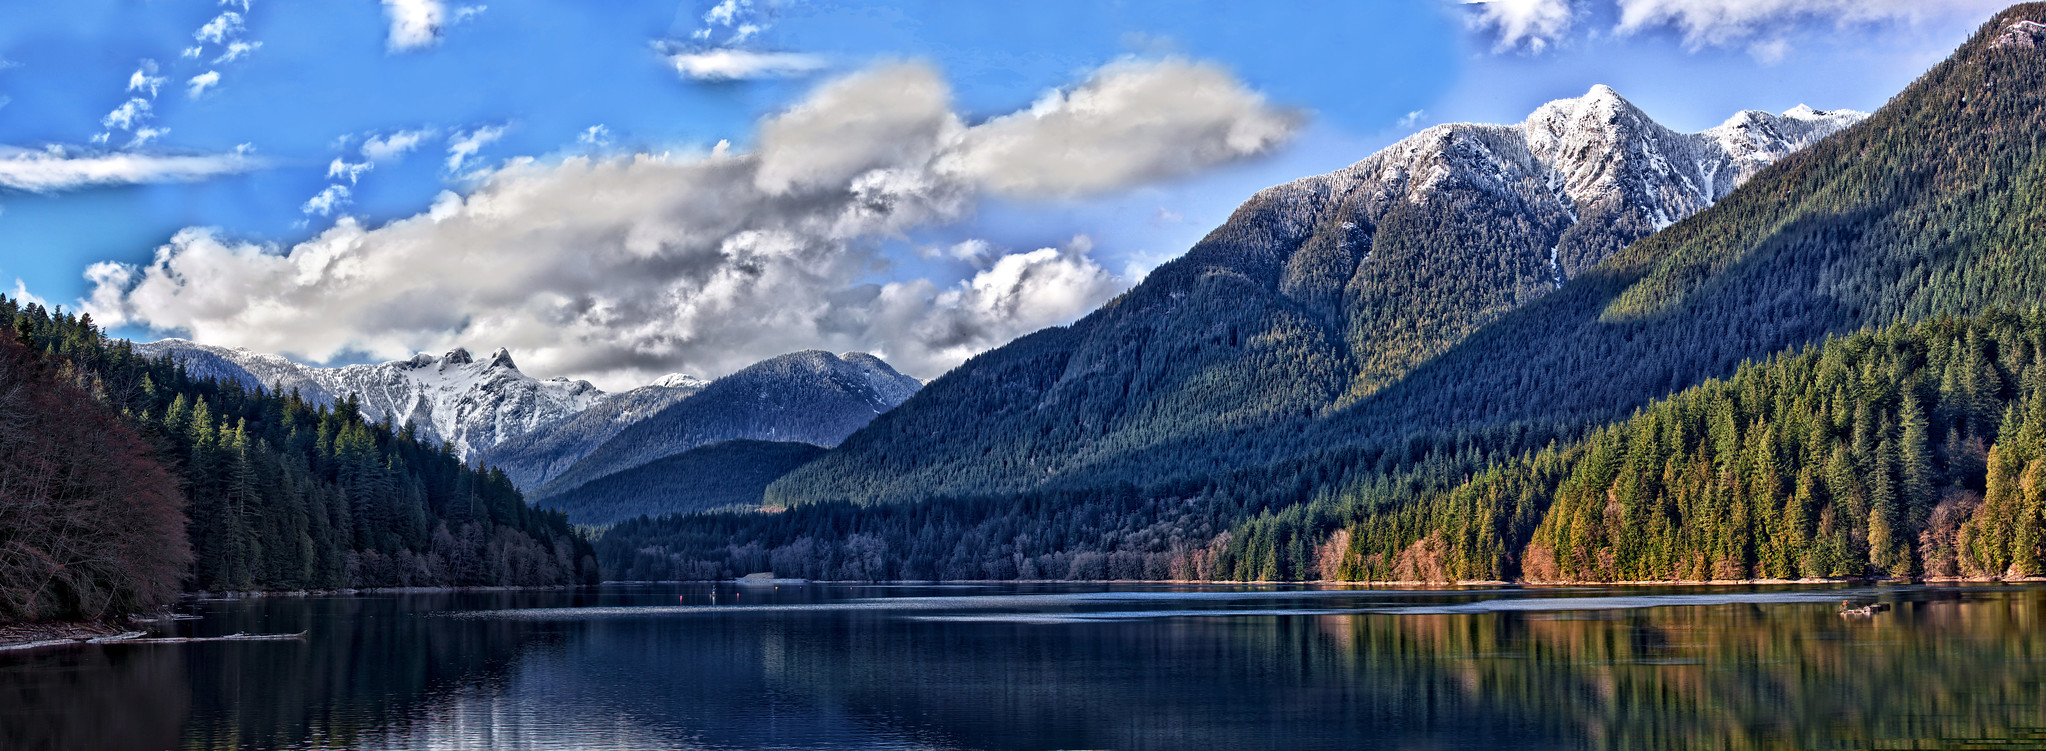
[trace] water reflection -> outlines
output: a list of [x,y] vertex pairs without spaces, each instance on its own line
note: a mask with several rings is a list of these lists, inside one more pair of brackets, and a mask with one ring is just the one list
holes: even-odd
[[[2046,590],[2036,586],[1412,591],[1059,587],[800,587],[732,589],[640,586],[577,592],[394,596],[196,603],[205,620],[179,625],[194,634],[310,630],[307,642],[100,647],[0,658],[0,747],[11,749],[530,748],[534,749],[947,748],[1829,748],[2046,744]],[[1839,616],[1841,598],[1891,601],[1897,608],[1872,619]]]

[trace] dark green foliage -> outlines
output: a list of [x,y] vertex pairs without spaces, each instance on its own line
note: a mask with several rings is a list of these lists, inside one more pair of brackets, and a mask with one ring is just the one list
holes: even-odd
[[573,524],[602,526],[641,516],[654,516],[729,508],[759,509],[766,486],[787,472],[822,455],[826,449],[808,443],[734,440],[703,445],[685,452],[604,477],[543,499],[538,506],[564,512]]
[[466,468],[447,445],[432,448],[412,438],[410,431],[365,421],[352,397],[330,408],[312,405],[295,394],[270,394],[247,389],[236,382],[194,378],[171,358],[151,360],[136,355],[128,341],[106,339],[87,318],[55,313],[0,297],[0,324],[14,329],[27,344],[93,382],[96,395],[155,446],[155,454],[183,480],[193,564],[189,587],[202,590],[283,590],[332,587],[569,584],[595,579],[596,569],[587,544],[572,536],[563,514],[532,509],[502,474]]
[[[1448,492],[1431,493],[1388,507],[1355,490],[1343,500],[1356,518],[1342,525],[1343,559],[1328,566],[1346,580],[1526,579],[1532,581],[1603,581],[1895,576],[2023,577],[2041,575],[2041,531],[2046,522],[2046,315],[1993,314],[1981,319],[1946,319],[1851,336],[1742,368],[1732,379],[1708,381],[1571,445],[1493,467]],[[1336,526],[1325,519],[1320,529],[1297,523],[1292,534],[1319,538]]]

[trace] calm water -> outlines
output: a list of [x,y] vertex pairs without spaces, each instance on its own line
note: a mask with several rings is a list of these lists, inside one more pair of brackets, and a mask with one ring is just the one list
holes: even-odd
[[[2046,590],[2037,586],[1471,589],[1445,592],[1258,588],[974,586],[943,587],[658,585],[571,592],[374,596],[187,603],[203,619],[174,624],[184,635],[311,631],[306,642],[105,646],[0,656],[0,749],[775,749],[1861,748],[2046,747]],[[1896,610],[1870,619],[1836,615],[1842,597],[1895,602]]]

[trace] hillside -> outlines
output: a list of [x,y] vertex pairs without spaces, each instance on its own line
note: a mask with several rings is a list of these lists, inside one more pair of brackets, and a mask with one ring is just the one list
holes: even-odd
[[712,442],[742,439],[832,446],[916,393],[922,385],[916,379],[900,374],[882,360],[866,353],[835,354],[819,351],[803,351],[766,360],[710,383],[699,391],[622,430],[531,493],[538,500],[566,495],[580,485]]
[[769,490],[777,504],[835,499],[910,500],[940,495],[1156,481],[1184,473],[1266,464],[1320,446],[1295,440],[1309,426],[1370,398],[1479,329],[1554,293],[1628,243],[1714,203],[1767,165],[1863,117],[1849,112],[1740,113],[1718,128],[1697,134],[1674,134],[1603,85],[1580,98],[1553,101],[1516,126],[1448,125],[1431,128],[1343,170],[1263,190],[1181,258],[1156,269],[1143,284],[1072,326],[1041,331],[967,362],[821,460],[796,472]]
[[573,524],[608,525],[636,517],[691,513],[720,509],[757,509],[761,504],[766,486],[789,471],[822,455],[826,449],[806,443],[742,440],[714,442],[597,479],[541,501],[540,507],[562,511]]
[[[1322,376],[1355,374],[1325,346],[1332,329],[1302,325],[1290,341],[1268,325],[1247,338],[1235,322],[1311,321],[1248,275],[1211,259],[1240,231],[1239,259],[1307,230],[1259,200],[1180,261],[1086,321],[1030,336],[933,382],[919,397],[769,489],[769,502],[814,502],[773,518],[659,519],[614,533],[637,546],[673,545],[667,560],[622,559],[607,537],[599,552],[608,561],[678,572],[744,568],[741,549],[834,571],[969,578],[1090,573],[1272,579],[1530,577],[1540,579],[2016,571],[2024,496],[1989,489],[2029,470],[2022,442],[1997,453],[2011,466],[1976,474],[1969,460],[2028,423],[2003,415],[2031,398],[2038,309],[2046,284],[2046,4],[2014,6],[1870,118],[1764,169],[1711,207],[1600,260],[1552,292],[1500,314],[1388,384],[1343,395]],[[1780,360],[1740,382],[1772,384],[1720,420],[1679,412],[1691,433],[1665,431],[1636,480],[1742,483],[1761,449],[1701,448],[1699,434],[1773,446],[1779,484],[1701,486],[1661,497],[1711,505],[1643,517],[1605,480],[1615,422],[1681,391],[1663,410],[1694,409],[1749,363],[1870,329],[1897,355],[1856,354],[1869,341],[1841,338],[1803,365]],[[1792,473],[1859,475],[1858,483],[1807,488],[1843,500],[1826,523],[1819,495],[1806,515],[1756,512],[1799,490]],[[1130,309],[1149,310],[1170,335],[1102,338]],[[1997,518],[1967,528],[2007,537],[1961,556],[1963,522],[1992,507]],[[1769,518],[1810,523],[1762,547],[1754,524]],[[1672,533],[1650,544],[1662,558],[1641,558],[1642,523],[1656,518]],[[1819,367],[1830,357],[1861,369],[1848,381]],[[928,498],[932,502],[874,509],[859,502]],[[1206,414],[1195,393],[1241,409]],[[1169,304],[1201,304],[1204,317],[1175,316]],[[1327,394],[1329,407],[1302,407],[1311,393]],[[1141,437],[1113,426],[1156,424]],[[846,563],[856,546],[873,566]],[[859,545],[832,531],[859,528]],[[1276,280],[1279,256],[1259,267]],[[1469,516],[1457,504],[1497,510]]]

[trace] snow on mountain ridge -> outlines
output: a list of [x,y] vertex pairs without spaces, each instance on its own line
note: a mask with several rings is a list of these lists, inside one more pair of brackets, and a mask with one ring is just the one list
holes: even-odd
[[[423,353],[404,360],[327,369],[299,364],[282,357],[243,349],[203,345],[178,338],[138,345],[136,350],[148,356],[174,354],[187,357],[188,367],[202,374],[244,381],[245,385],[298,391],[314,402],[331,403],[352,393],[358,397],[364,414],[372,420],[390,419],[395,425],[411,422],[426,440],[453,442],[457,453],[465,457],[509,438],[564,421],[608,396],[587,381],[537,380],[519,371],[507,350],[501,348],[480,363],[464,348],[457,348],[439,357]],[[222,363],[249,374],[246,379]]]
[[[1423,204],[1461,185],[1524,208],[1534,217],[1562,217],[1561,231],[1588,220],[1640,227],[1625,234],[1641,234],[1665,227],[1709,207],[1767,166],[1867,117],[1848,110],[1821,111],[1802,105],[1778,115],[1753,110],[1737,113],[1721,125],[1699,133],[1681,134],[1662,126],[1607,85],[1595,85],[1582,97],[1547,102],[1516,125],[1444,124],[1421,131],[1346,168],[1267,189],[1258,196],[1269,201],[1334,200],[1346,195],[1364,197],[1358,205],[1365,217],[1379,217],[1395,200]],[[1609,248],[1582,246],[1568,232],[1557,250],[1558,277],[1572,275],[1602,259]]]

